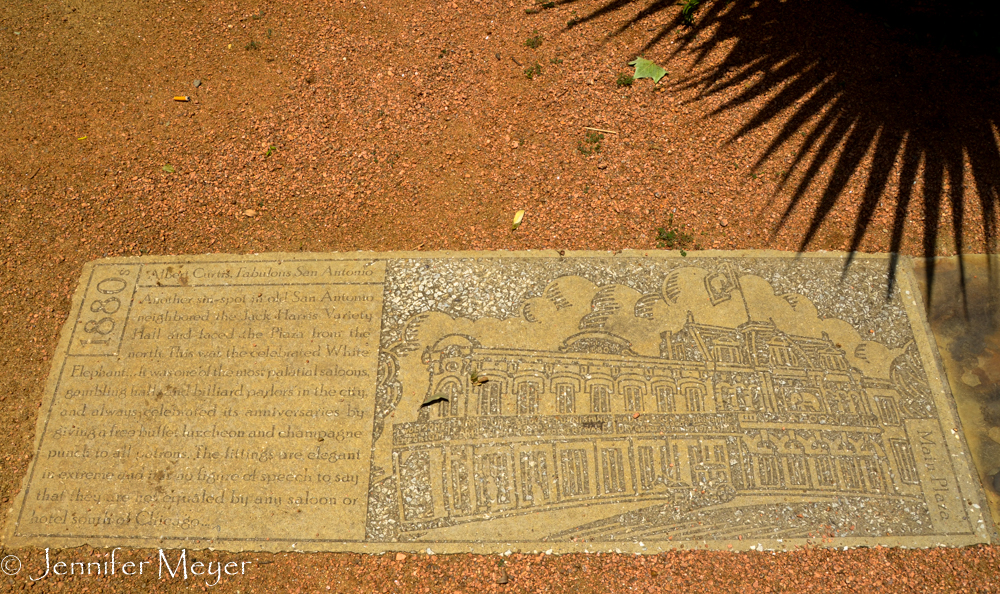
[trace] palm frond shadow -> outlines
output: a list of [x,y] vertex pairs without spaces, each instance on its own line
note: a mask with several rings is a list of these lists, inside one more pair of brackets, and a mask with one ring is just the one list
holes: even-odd
[[[961,14],[947,13],[957,27],[936,26],[945,35],[928,39],[922,24],[935,21],[936,0],[886,0],[856,8],[846,0],[712,0],[700,6],[695,27],[685,27],[679,4],[660,0],[613,0],[570,24],[575,27],[611,13],[640,9],[607,36],[612,37],[663,10],[677,14],[646,41],[639,54],[672,36],[676,53],[693,52],[696,64],[673,88],[697,91],[698,100],[719,96],[729,97],[712,115],[761,102],[752,117],[731,135],[730,142],[776,121],[782,125],[754,166],[759,167],[785,146],[798,147],[777,191],[790,191],[790,202],[772,233],[773,238],[797,208],[802,207],[809,189],[818,183],[824,184],[799,247],[806,250],[832,211],[849,199],[843,194],[850,179],[864,168],[868,172],[848,247],[853,254],[873,225],[873,216],[881,202],[892,209],[887,297],[893,293],[900,250],[906,233],[921,234],[923,256],[935,256],[941,244],[952,244],[956,252],[997,251],[997,213],[1000,194],[1000,149],[997,136],[1000,106],[1000,47],[989,47],[980,5],[964,2]],[[709,65],[708,55],[721,50],[726,57]],[[928,271],[928,282],[933,284],[933,268]],[[964,43],[971,35],[977,43]],[[896,24],[885,20],[898,16]]]

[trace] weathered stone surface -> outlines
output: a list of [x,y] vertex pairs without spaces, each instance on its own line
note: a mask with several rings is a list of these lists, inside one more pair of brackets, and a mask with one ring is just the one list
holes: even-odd
[[285,550],[583,551],[608,550],[651,552],[683,546],[784,548],[799,545],[956,545],[989,541],[990,525],[907,261],[891,297],[885,298],[886,258],[859,256],[845,274],[843,255],[726,252],[684,258],[668,253],[452,253],[279,254],[102,260],[87,265],[57,352],[40,417],[35,458],[6,527],[6,544],[67,547],[79,544]]
[[961,258],[949,257],[914,261],[915,276],[929,313],[929,323],[940,352],[971,454],[978,472],[994,523],[1000,522],[1000,256],[966,255]]

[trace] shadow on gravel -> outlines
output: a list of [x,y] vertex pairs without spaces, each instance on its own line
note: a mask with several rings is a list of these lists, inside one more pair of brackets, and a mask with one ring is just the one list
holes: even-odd
[[[785,145],[800,147],[776,190],[791,189],[792,200],[774,232],[781,228],[825,170],[822,193],[799,249],[806,249],[830,213],[847,199],[843,190],[866,158],[872,160],[863,194],[854,224],[849,249],[857,250],[865,233],[872,230],[875,207],[885,199],[895,204],[891,230],[891,252],[898,253],[905,233],[923,233],[923,255],[934,257],[940,244],[958,251],[997,251],[997,214],[1000,185],[1000,151],[997,134],[1000,117],[1000,43],[984,3],[935,0],[718,0],[706,1],[692,13],[693,26],[686,26],[681,4],[673,1],[611,0],[600,8],[568,25],[572,27],[609,13],[640,11],[607,36],[615,36],[660,11],[676,13],[672,21],[654,32],[639,54],[676,32],[677,52],[693,52],[701,65],[710,53],[725,47],[726,58],[714,66],[696,67],[676,87],[697,90],[701,99],[739,89],[738,94],[718,108],[713,115],[765,98],[764,106],[730,138],[730,142],[776,119],[786,122],[754,166],[761,166]],[[894,256],[889,267],[889,295],[894,284],[897,261]],[[975,227],[969,224],[969,212],[981,212]],[[913,218],[922,211],[922,230]]]

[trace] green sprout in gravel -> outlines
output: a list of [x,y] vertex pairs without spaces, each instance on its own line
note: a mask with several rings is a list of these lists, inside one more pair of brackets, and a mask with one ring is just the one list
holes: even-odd
[[580,142],[577,147],[579,152],[586,156],[601,152],[601,142],[604,138],[603,134],[593,131],[588,131],[585,136],[585,140]]
[[619,88],[624,87],[629,87],[633,84],[634,80],[633,76],[626,73],[621,73],[618,77],[616,83]]
[[693,236],[682,231],[674,224],[673,214],[670,214],[667,226],[663,227],[657,228],[657,248],[679,249],[682,257],[687,255],[685,249],[690,245],[693,240]]
[[250,41],[245,47],[245,50],[250,51],[256,51],[260,50],[261,46],[258,42],[254,41]]
[[537,49],[542,43],[542,38],[536,29],[533,36],[528,38],[525,42],[525,46],[533,49]]
[[541,74],[541,68],[540,64],[536,62],[534,65],[525,69],[524,74],[527,79],[532,80],[536,76]]
[[268,149],[265,154],[265,158],[267,158],[271,156],[277,150],[275,146],[271,145]]
[[694,24],[694,12],[698,7],[701,0],[686,0],[683,2],[682,13],[682,20],[684,25],[691,26]]

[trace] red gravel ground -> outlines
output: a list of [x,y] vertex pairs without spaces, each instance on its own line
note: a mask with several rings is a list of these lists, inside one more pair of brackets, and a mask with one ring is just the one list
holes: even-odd
[[[682,27],[680,5],[642,1],[561,0],[552,5],[518,1],[276,0],[121,2],[109,0],[8,0],[0,5],[0,117],[5,141],[0,149],[0,413],[9,438],[0,443],[0,502],[8,508],[27,467],[48,364],[83,262],[104,256],[220,252],[483,249],[608,249],[656,247],[658,227],[692,235],[685,248],[857,249],[926,255],[997,250],[999,59],[942,48],[837,1],[774,0],[707,2],[695,13],[696,26]],[[957,550],[807,550],[785,553],[678,552],[659,556],[496,556],[212,555],[268,563],[212,589],[243,592],[674,591],[996,591],[997,547]],[[205,584],[89,579],[37,583],[39,591],[175,591]],[[638,54],[658,63],[669,73],[657,85],[647,78],[619,88],[616,81]],[[29,588],[28,581],[0,578],[0,591]],[[61,551],[65,559],[105,555],[105,551]],[[524,208],[524,225],[511,233],[511,217]],[[585,127],[608,131],[590,143]],[[19,551],[35,563],[42,552]],[[501,561],[510,581],[499,585]]]

